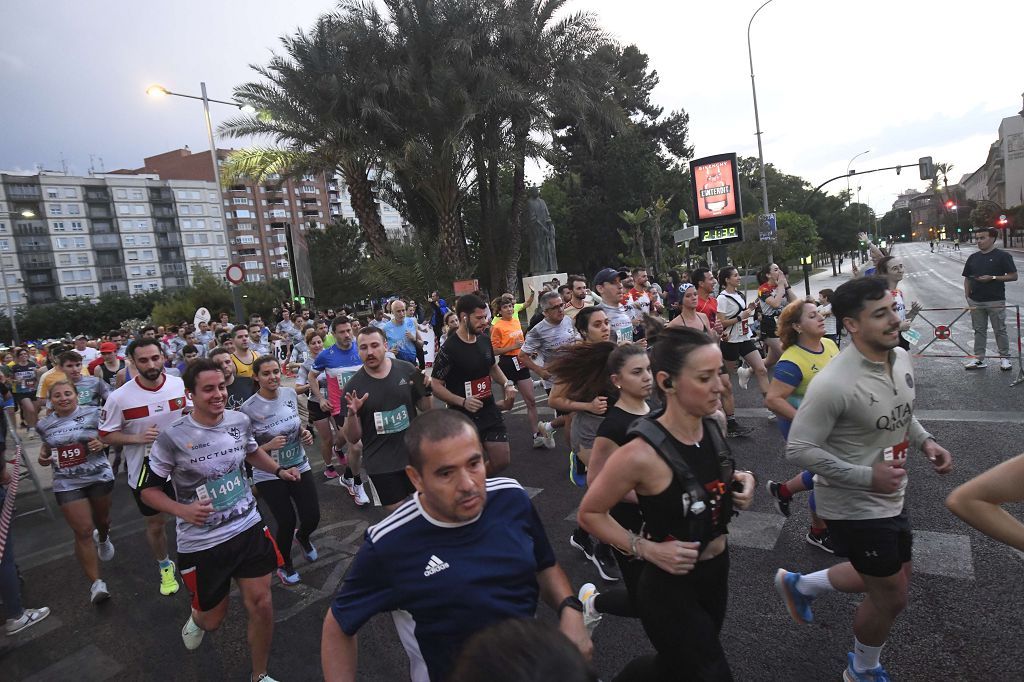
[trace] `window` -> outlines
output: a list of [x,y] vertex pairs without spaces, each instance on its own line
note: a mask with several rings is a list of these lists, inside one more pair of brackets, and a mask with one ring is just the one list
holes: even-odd
[[144,215],[145,213],[145,207],[141,205],[134,205],[134,213],[137,215]]
[[78,204],[69,204],[66,206],[67,214],[70,215],[79,215],[80,211]]
[[151,250],[143,250],[141,253],[142,258],[146,260],[151,260],[154,258],[153,251]]
[[56,188],[49,188],[45,191],[47,191],[47,199],[59,199],[59,190]]
[[148,219],[139,220],[135,221],[137,230],[150,230],[150,223]]
[[154,291],[159,289],[159,283],[155,282],[149,282],[148,286],[149,290]]
[[68,248],[69,244],[69,238],[59,237],[55,239],[56,248],[63,249]]
[[180,222],[182,230],[186,230],[191,229],[192,225],[192,221],[189,219],[181,219]]
[[151,246],[153,243],[151,235],[140,235],[138,238],[138,245],[143,246]]
[[75,188],[63,188],[63,194],[64,198],[77,198],[77,192]]
[[4,239],[0,239],[0,250],[1,250],[5,251],[10,250],[9,241],[10,240]]
[[72,238],[73,247],[77,248],[82,249],[86,248],[86,241],[85,237],[76,237],[78,236]]
[[135,237],[130,235],[124,235],[123,238],[123,242],[125,246],[134,246],[136,242],[135,241]]
[[215,237],[215,243],[223,245],[225,243],[223,234],[216,234]]
[[131,192],[131,198],[134,200],[144,200],[144,194],[141,189],[132,189]]
[[206,224],[205,219],[197,219],[195,222],[195,228],[198,229],[206,229]]
[[[193,204],[191,208],[192,215],[205,215],[204,207],[200,204]],[[251,200],[247,200],[249,205],[253,203]]]
[[244,218],[249,219],[255,217],[252,211],[246,210],[235,210],[235,218]]
[[60,221],[52,223],[52,228],[54,232],[65,232],[66,230],[64,221]]
[[212,229],[218,230],[222,230],[222,225],[221,220],[217,219],[216,219],[212,221]]
[[129,271],[130,276],[137,277],[141,276],[141,266],[130,266]]
[[209,203],[210,202],[217,202],[218,200],[218,195],[217,193],[212,191],[208,191],[207,195]]
[[76,232],[80,232],[84,231],[83,223],[80,221],[71,221],[70,226],[71,224],[71,231]]
[[142,283],[134,282],[133,281],[132,286],[133,291],[139,292],[143,291],[143,287]]
[[62,266],[66,266],[71,265],[71,254],[59,254],[58,259],[58,264]]
[[77,258],[76,262],[80,265],[89,265],[89,258],[88,254],[81,253],[77,254]]
[[[252,231],[252,223],[239,223],[234,227],[238,231]],[[219,225],[214,226],[219,230]]]
[[51,215],[63,215],[63,207],[59,204],[54,204],[49,206],[50,211]]
[[232,198],[232,205],[241,205],[248,206],[250,201],[246,198]]
[[118,199],[123,200],[127,199],[127,191],[124,189],[115,189],[115,198]]
[[139,260],[139,252],[136,250],[131,250],[126,252],[126,257],[129,262],[135,262]]
[[129,215],[131,212],[131,206],[127,204],[117,204],[117,213],[120,215]]
[[217,247],[215,250],[217,258],[218,257],[226,257],[226,251],[224,247]]

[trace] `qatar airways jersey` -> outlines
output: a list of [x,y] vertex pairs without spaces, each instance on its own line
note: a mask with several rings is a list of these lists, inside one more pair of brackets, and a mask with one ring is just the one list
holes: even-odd
[[[142,434],[151,426],[155,426],[162,431],[177,418],[181,417],[188,403],[183,382],[180,378],[164,374],[163,382],[157,389],[148,389],[139,384],[137,376],[127,383],[110,393],[100,414],[99,430],[101,435],[117,432],[133,435]],[[126,444],[123,448],[128,467],[128,481],[131,488],[136,488],[144,459],[148,454],[152,444]]]
[[[297,409],[297,396],[294,388],[280,387],[276,400],[269,400],[257,393],[250,397],[238,410],[250,417],[254,437],[257,444],[262,446],[277,436],[282,435],[288,440],[282,448],[272,450],[264,448],[271,457],[281,466],[287,468],[298,467],[301,474],[311,469],[300,439],[302,433],[301,422]],[[253,478],[256,483],[278,480],[278,476],[253,468]]]
[[313,362],[312,369],[318,372],[326,372],[328,379],[327,385],[328,395],[332,415],[338,415],[342,410],[342,398],[345,385],[359,370],[362,366],[362,361],[359,356],[354,342],[348,350],[343,350],[336,344],[321,351]]
[[153,444],[141,484],[147,486],[146,477],[152,475],[172,481],[177,502],[187,505],[198,499],[211,501],[214,510],[201,527],[179,518],[175,521],[178,553],[197,552],[221,544],[260,522],[260,515],[242,466],[246,456],[257,449],[249,417],[238,411],[225,410],[221,421],[214,426],[202,426],[189,415],[178,418],[164,429]]
[[103,450],[93,453],[88,450],[88,442],[96,438],[100,408],[90,405],[81,405],[68,416],[61,417],[54,411],[37,423],[36,428],[42,441],[42,448],[49,451],[53,473],[53,492],[64,492],[81,489],[95,483],[113,480],[113,471]]

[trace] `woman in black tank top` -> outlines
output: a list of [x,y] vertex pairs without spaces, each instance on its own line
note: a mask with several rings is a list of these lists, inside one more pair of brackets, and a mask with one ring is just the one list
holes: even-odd
[[[700,515],[706,530],[695,543],[691,538],[688,512],[699,509],[667,462],[670,452],[657,452],[648,441],[636,437],[611,455],[585,496],[577,515],[582,526],[596,537],[645,562],[637,589],[637,606],[642,624],[658,654],[633,661],[615,679],[620,680],[732,680],[731,673],[718,637],[724,620],[727,597],[728,559],[726,532],[730,507],[741,510],[750,507],[756,482],[751,472],[733,471],[730,480],[722,480],[715,442],[708,430],[717,426],[705,418],[720,408],[721,381],[718,373],[723,358],[716,342],[699,330],[670,327],[662,332],[652,354],[652,369],[658,391],[664,395],[665,410],[654,423],[670,439],[707,495],[700,502],[708,512]],[[609,510],[630,491],[635,491],[643,513],[647,533],[641,537],[625,529],[610,516]]]
[[717,340],[721,332],[721,323],[716,320],[710,321],[707,315],[697,310],[698,296],[696,288],[691,285],[684,284],[680,309],[680,314],[666,325],[670,328],[683,327],[696,329]]

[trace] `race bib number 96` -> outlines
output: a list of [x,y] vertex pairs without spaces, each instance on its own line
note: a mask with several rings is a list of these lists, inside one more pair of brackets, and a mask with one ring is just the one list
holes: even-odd
[[464,383],[464,394],[467,398],[472,397],[481,400],[492,396],[492,388],[491,377],[488,375],[483,377]]

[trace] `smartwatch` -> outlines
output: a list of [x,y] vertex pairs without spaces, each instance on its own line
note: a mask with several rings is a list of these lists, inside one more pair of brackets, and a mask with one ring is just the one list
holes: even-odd
[[584,609],[583,604],[577,596],[570,595],[563,600],[559,605],[557,609],[557,612],[560,618],[563,610],[567,607],[571,608],[583,614]]

